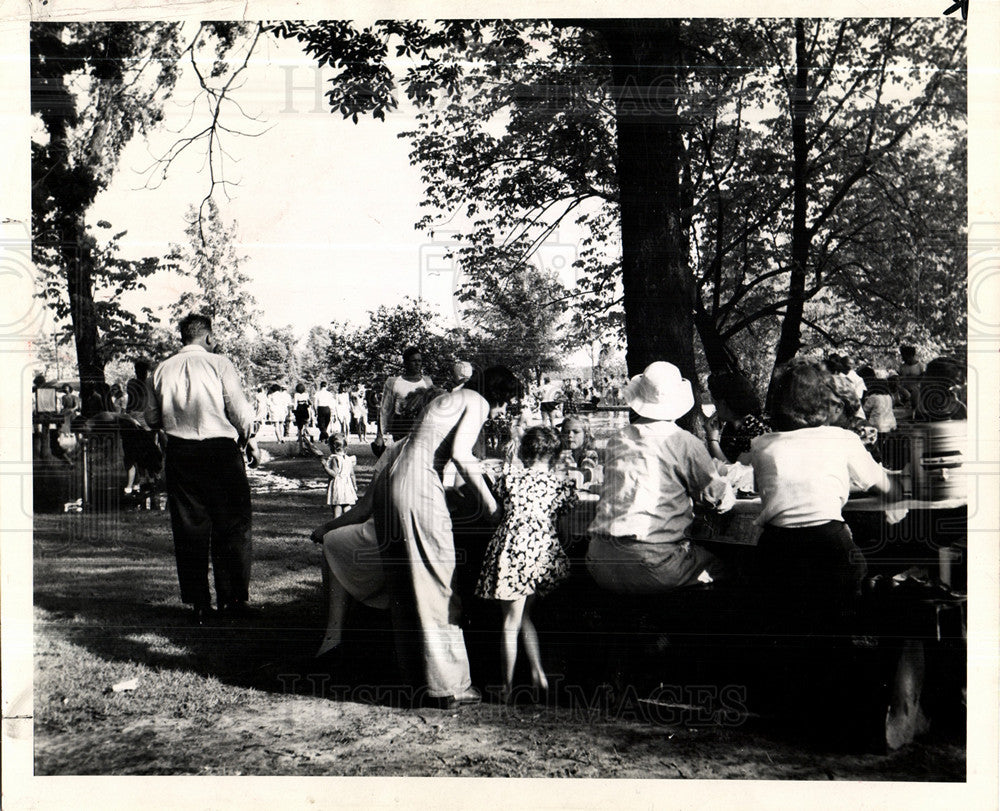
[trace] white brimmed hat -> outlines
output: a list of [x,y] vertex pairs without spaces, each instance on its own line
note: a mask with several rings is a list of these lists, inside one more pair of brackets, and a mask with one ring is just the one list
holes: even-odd
[[678,368],[671,363],[660,361],[648,365],[643,373],[632,378],[625,390],[625,398],[630,408],[642,417],[659,420],[675,420],[687,413],[694,406],[694,397],[690,381],[682,377]]

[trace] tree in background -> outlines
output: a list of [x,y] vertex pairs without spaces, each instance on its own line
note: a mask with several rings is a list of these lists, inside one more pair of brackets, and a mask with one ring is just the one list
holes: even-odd
[[247,372],[246,378],[249,386],[279,384],[288,389],[298,382],[300,373],[294,333],[291,325],[279,328],[271,328],[258,335],[248,346]]
[[[130,323],[123,310],[104,308],[105,324],[94,292],[115,285],[103,275],[99,245],[87,228],[84,216],[98,193],[107,186],[122,150],[135,134],[147,131],[162,119],[162,104],[174,86],[181,49],[177,26],[158,23],[32,23],[30,35],[31,110],[37,124],[32,140],[32,259],[42,273],[46,302],[71,320],[84,401],[104,377],[105,350],[101,347],[102,333],[108,326]],[[127,275],[129,269],[121,267],[114,272]]]
[[[679,221],[694,280],[694,319],[710,370],[740,370],[768,379],[782,329],[808,347],[855,341],[893,342],[903,335],[958,334],[964,321],[961,244],[964,219],[964,108],[961,102],[961,27],[935,20],[800,21],[780,26],[770,21],[683,20],[678,34],[683,82],[665,76],[660,92],[675,86],[676,120],[680,135]],[[576,263],[581,273],[580,289],[572,294],[578,335],[593,339],[610,327],[623,300],[618,235],[617,109],[634,118],[662,99],[648,87],[613,82],[603,40],[590,31],[519,22],[521,37],[489,38],[438,55],[461,89],[461,98],[421,109],[410,137],[425,183],[425,203],[470,220],[452,253],[479,273],[489,273],[500,251],[529,253],[571,213],[588,234]],[[786,83],[803,77],[784,68],[794,50],[808,66],[805,87],[790,92]],[[799,290],[800,275],[793,269],[805,260],[810,284]],[[926,286],[945,294],[934,298],[913,295]],[[435,220],[425,216],[417,225],[432,228]],[[647,323],[664,323],[663,310]],[[847,323],[867,326],[861,334]]]
[[423,352],[425,372],[438,384],[446,381],[450,370],[452,343],[443,336],[443,329],[438,318],[424,302],[407,297],[400,303],[391,307],[383,305],[369,312],[369,324],[343,336],[341,340],[332,341],[328,353],[328,365],[338,381],[352,385],[360,383],[370,387],[381,388],[388,376],[400,374],[402,370],[401,352],[410,345],[419,346]]
[[192,311],[201,313],[211,318],[214,338],[220,345],[220,351],[229,357],[245,377],[250,371],[250,349],[261,314],[256,301],[246,288],[251,279],[239,269],[246,258],[238,253],[236,248],[239,243],[236,225],[222,222],[215,200],[207,202],[205,217],[199,218],[196,208],[192,207],[185,232],[189,240],[187,245],[172,247],[171,253],[181,274],[194,279],[196,287],[193,291],[184,292],[169,309],[175,323]]
[[311,327],[298,354],[298,365],[301,378],[310,385],[315,385],[321,380],[331,381],[330,355],[335,335],[334,329],[319,325]]
[[525,380],[537,380],[542,372],[559,368],[562,356],[578,348],[580,344],[571,340],[567,329],[561,321],[567,308],[566,291],[554,273],[544,271],[530,264],[506,265],[493,261],[487,271],[469,274],[474,280],[459,291],[463,323],[461,329],[452,334],[460,344],[456,351],[464,352],[465,359],[483,368],[496,364],[504,364]]
[[[629,370],[638,373],[652,360],[669,359],[690,376],[694,373],[693,330],[694,287],[687,261],[687,245],[680,221],[681,141],[678,113],[682,77],[679,20],[627,20],[597,19],[561,21],[547,24],[576,28],[602,37],[614,87],[635,89],[638,97],[616,92],[614,100],[617,146],[615,161],[618,181],[622,255],[621,277]],[[447,20],[430,23],[419,21],[381,21],[360,29],[346,20],[311,23],[280,22],[265,27],[279,36],[298,40],[317,61],[338,71],[328,95],[331,108],[356,121],[361,114],[380,118],[396,106],[394,77],[387,61],[393,48],[397,57],[411,57],[416,63],[401,80],[409,98],[419,105],[460,103],[463,65],[439,59],[443,50],[461,51],[487,40],[516,48],[527,39],[520,23],[500,20]]]
[[[187,30],[177,23],[141,22],[31,23],[30,37],[31,110],[37,124],[32,139],[32,254],[50,292],[46,302],[63,302],[72,326],[84,401],[104,377],[104,365],[117,337],[112,332],[137,328],[149,318],[135,317],[115,302],[102,301],[100,291],[130,286],[130,274],[150,270],[152,260],[106,267],[111,258],[87,229],[86,214],[98,193],[108,186],[124,147],[136,136],[145,134],[162,121],[164,101],[172,94],[183,58],[188,56],[193,66],[208,53],[215,57],[211,78],[231,84],[230,68],[223,60],[244,25],[237,23],[205,23]],[[216,121],[224,98],[210,93],[210,77],[200,77]],[[61,284],[65,292],[53,297],[50,283]],[[192,34],[188,43],[182,42],[182,32]]]
[[[144,280],[158,271],[173,268],[171,260],[149,257],[138,260],[123,259],[119,254],[119,243],[125,232],[116,232],[103,242],[98,239],[93,229],[87,225],[77,242],[82,254],[87,256],[89,287],[88,316],[97,337],[93,349],[103,371],[104,364],[115,358],[133,357],[145,351],[151,340],[153,331],[159,320],[149,307],[143,307],[136,313],[122,305],[121,297],[130,292],[146,289]],[[37,265],[39,273],[39,289],[36,295],[44,301],[54,317],[60,342],[70,342],[76,333],[73,317],[78,299],[67,289],[66,276],[59,269],[60,257],[65,257],[65,248],[55,252],[51,246],[35,245],[36,262],[43,258],[51,262]],[[107,230],[112,225],[104,220],[97,222],[98,229]]]
[[[848,298],[862,289],[868,299],[900,278],[892,273],[892,256],[902,235],[921,243],[917,251],[933,249],[933,242],[919,239],[920,222],[892,188],[934,161],[935,140],[918,138],[922,128],[944,128],[946,137],[959,137],[964,144],[965,122],[964,27],[922,19],[839,21],[796,20],[782,32],[762,23],[776,62],[786,61],[789,50],[794,56],[795,73],[781,69],[779,79],[787,111],[785,133],[790,133],[792,210],[789,245],[785,260],[789,280],[775,362],[782,363],[795,355],[801,346],[801,329],[806,320],[805,301],[829,285]],[[965,221],[964,206],[948,211],[951,229],[960,231]],[[894,163],[891,158],[907,151],[916,162]],[[783,48],[781,38],[794,44]]]

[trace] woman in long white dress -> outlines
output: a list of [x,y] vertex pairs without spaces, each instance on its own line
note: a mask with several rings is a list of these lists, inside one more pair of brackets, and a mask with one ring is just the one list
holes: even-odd
[[423,412],[398,457],[374,488],[374,518],[390,595],[390,606],[398,654],[404,677],[418,690],[434,702],[451,708],[481,700],[478,692],[472,687],[463,633],[460,626],[461,604],[455,592],[456,558],[451,518],[447,507],[442,477],[446,464],[451,460],[489,518],[496,520],[498,506],[486,483],[472,450],[489,415],[497,415],[522,392],[518,379],[505,367],[493,367],[469,381],[464,388],[437,397]]

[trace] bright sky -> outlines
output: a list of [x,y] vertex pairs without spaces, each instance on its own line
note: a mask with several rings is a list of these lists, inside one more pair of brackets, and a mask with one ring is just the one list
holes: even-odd
[[[419,207],[423,189],[417,168],[409,165],[409,141],[397,138],[399,132],[415,127],[414,110],[402,98],[399,110],[384,122],[361,118],[357,125],[330,111],[322,95],[332,71],[320,72],[295,43],[264,38],[236,98],[247,114],[262,118],[261,123],[241,121],[236,110],[227,126],[257,133],[269,127],[258,139],[229,136],[223,145],[235,160],[226,162],[226,178],[240,182],[228,201],[218,188],[215,197],[225,220],[236,221],[241,239],[240,251],[249,258],[242,268],[253,280],[250,289],[263,309],[266,323],[276,326],[291,324],[301,336],[312,326],[336,320],[365,323],[368,311],[382,304],[394,305],[405,296],[422,297],[453,324],[452,294],[455,271],[442,257],[448,225],[443,215],[436,242],[413,226],[426,211]],[[181,106],[196,95],[193,75],[180,78],[161,129],[147,144],[137,140],[124,153],[111,186],[91,207],[90,222],[105,219],[129,233],[122,243],[123,254],[133,257],[165,254],[171,242],[184,242],[184,217],[190,206],[206,193],[209,175],[203,170],[204,147],[200,146],[173,165],[166,181],[156,190],[145,189],[142,171],[169,148],[191,115],[190,107]],[[130,305],[158,307],[171,303],[190,282],[172,274],[150,280],[147,293],[129,298]],[[183,131],[192,132],[204,125],[195,120]],[[557,250],[575,254],[575,244]]]

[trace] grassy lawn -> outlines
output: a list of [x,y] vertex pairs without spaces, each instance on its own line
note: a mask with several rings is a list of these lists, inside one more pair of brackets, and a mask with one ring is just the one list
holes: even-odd
[[[318,565],[320,551],[306,536],[327,514],[322,489],[292,489],[255,495],[252,600],[262,611],[256,619],[194,629],[179,598],[167,513],[123,510],[107,515],[40,513],[35,518],[34,555],[35,655],[35,774],[404,775],[774,778],[964,780],[966,755],[959,742],[926,741],[886,756],[830,754],[791,735],[748,722],[733,726],[694,722],[650,723],[633,714],[550,704],[509,707],[489,703],[455,712],[400,709],[383,700],[377,686],[391,680],[392,660],[386,617],[363,609],[353,616],[351,684],[359,688],[347,700],[321,678],[303,679],[292,665],[315,650],[323,623]],[[316,461],[290,457],[293,447],[274,445],[265,470],[304,483],[323,475]],[[356,444],[350,450],[369,468],[372,456]],[[135,679],[134,689],[114,691],[112,686]]]

